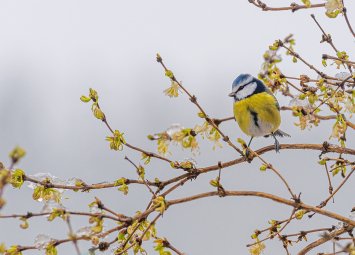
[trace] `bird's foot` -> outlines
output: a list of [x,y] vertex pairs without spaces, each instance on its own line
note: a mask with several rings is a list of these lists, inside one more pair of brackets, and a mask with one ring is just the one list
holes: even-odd
[[275,149],[276,153],[279,153],[280,151],[280,145],[277,139],[275,137]]
[[245,153],[244,156],[245,160],[249,163],[251,163],[251,160],[252,162],[254,156],[252,155],[254,155],[250,149],[248,148],[250,147],[246,147],[245,149]]

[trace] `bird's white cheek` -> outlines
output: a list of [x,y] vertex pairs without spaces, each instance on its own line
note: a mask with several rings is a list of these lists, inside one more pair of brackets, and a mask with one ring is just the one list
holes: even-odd
[[253,83],[249,84],[241,90],[236,93],[236,96],[238,100],[244,99],[245,98],[253,94],[257,87],[257,85],[254,81]]

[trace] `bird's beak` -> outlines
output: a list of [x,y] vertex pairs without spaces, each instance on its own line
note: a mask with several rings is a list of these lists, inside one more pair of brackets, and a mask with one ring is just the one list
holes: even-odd
[[235,96],[235,92],[231,92],[231,93],[227,95],[230,97],[234,97]]

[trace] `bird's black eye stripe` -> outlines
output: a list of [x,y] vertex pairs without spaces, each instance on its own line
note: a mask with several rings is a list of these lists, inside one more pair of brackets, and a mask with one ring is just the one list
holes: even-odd
[[238,88],[237,92],[241,91],[242,89],[254,81],[250,81],[249,83],[243,85]]

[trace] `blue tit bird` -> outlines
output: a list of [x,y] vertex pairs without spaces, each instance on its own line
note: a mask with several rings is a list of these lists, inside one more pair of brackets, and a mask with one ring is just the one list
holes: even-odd
[[286,133],[278,129],[281,123],[280,108],[277,100],[270,90],[265,86],[263,82],[248,74],[240,74],[234,81],[232,85],[232,92],[228,95],[234,98],[234,116],[241,130],[247,135],[251,137],[247,147],[249,147],[253,138],[262,136],[267,137],[271,135],[275,140],[275,151],[279,153],[280,145],[276,137],[277,136],[283,137],[286,136],[291,136]]

